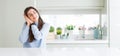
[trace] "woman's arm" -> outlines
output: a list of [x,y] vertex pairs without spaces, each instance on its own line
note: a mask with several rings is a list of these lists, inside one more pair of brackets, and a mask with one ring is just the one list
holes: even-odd
[[22,30],[22,31],[19,37],[19,41],[22,43],[25,43],[28,39],[29,29],[29,25],[28,27],[25,23]]
[[48,31],[49,33],[50,25],[46,23],[45,23],[41,29],[40,32],[38,29],[36,25],[32,25],[32,28],[31,26],[33,34],[35,38],[35,39],[40,40],[42,38],[47,37]]

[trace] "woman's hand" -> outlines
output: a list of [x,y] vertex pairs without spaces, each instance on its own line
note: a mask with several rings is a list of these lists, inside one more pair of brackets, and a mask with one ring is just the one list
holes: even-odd
[[27,23],[27,26],[31,26],[29,25],[33,23],[33,21],[31,21],[25,14],[24,17]]

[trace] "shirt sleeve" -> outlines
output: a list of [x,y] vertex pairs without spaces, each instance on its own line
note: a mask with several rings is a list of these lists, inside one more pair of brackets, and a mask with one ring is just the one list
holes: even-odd
[[39,40],[45,37],[47,37],[48,31],[49,33],[50,25],[46,23],[44,24],[43,25],[40,31],[39,30],[37,26],[36,25],[32,25],[31,29],[32,27],[32,30],[33,34],[35,38],[35,39]]
[[25,23],[22,29],[22,31],[19,37],[19,41],[22,43],[23,43],[27,42],[28,38],[29,30],[29,28]]

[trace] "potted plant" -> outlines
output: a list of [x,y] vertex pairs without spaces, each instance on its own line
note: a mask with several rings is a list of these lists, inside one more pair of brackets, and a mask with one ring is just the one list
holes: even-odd
[[50,28],[49,32],[54,32],[54,27],[52,26],[50,26]]
[[66,25],[66,29],[69,30],[74,30],[75,26],[71,25]]
[[72,40],[73,31],[75,27],[74,25],[66,25],[65,31],[69,36],[68,35],[69,39],[71,38]]
[[55,32],[54,34],[55,28],[52,26],[50,26],[49,32],[47,38],[47,40],[51,40],[55,39]]
[[83,26],[79,26],[78,28],[80,35],[80,37],[85,38],[85,32],[86,28],[84,24]]
[[70,25],[66,25],[66,32],[70,34],[72,34],[75,27],[76,26]]
[[79,36],[81,37],[78,38],[82,38],[83,34],[83,31],[82,26],[79,26],[78,28],[79,32]]
[[61,27],[57,27],[56,32],[58,39],[62,38],[61,37],[62,32],[62,28]]

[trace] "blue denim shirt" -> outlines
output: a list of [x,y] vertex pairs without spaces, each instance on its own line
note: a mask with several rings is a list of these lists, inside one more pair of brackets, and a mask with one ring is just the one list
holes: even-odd
[[43,25],[43,26],[39,32],[37,25],[38,27],[38,23],[34,23],[36,24],[31,26],[31,27],[35,40],[31,42],[28,41],[29,35],[29,28],[25,23],[24,25],[21,33],[19,37],[19,41],[22,43],[24,48],[32,48],[45,47],[46,46],[45,39],[47,37],[50,27],[50,25],[46,23],[44,24]]

